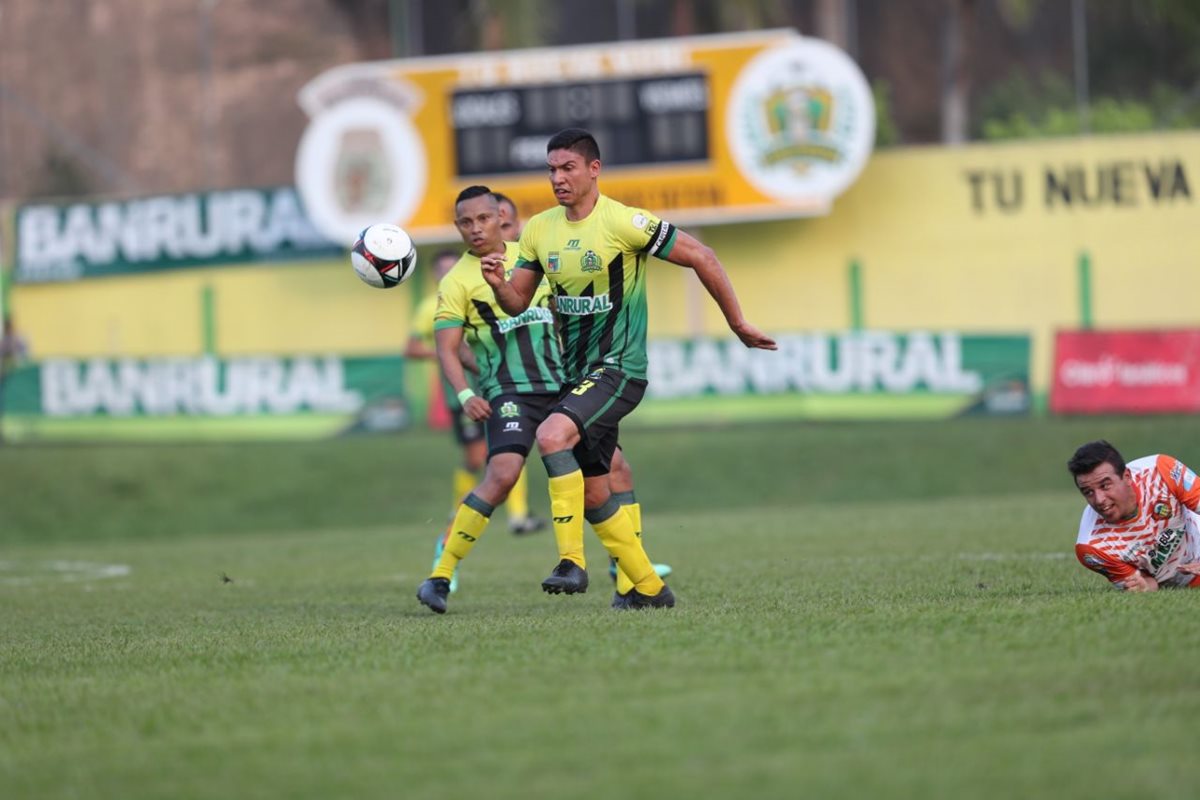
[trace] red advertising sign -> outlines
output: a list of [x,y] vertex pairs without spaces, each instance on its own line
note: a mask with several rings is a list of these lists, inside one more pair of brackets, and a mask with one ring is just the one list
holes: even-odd
[[1200,411],[1200,330],[1175,330],[1171,331],[1073,331],[1057,333],[1050,411],[1061,414],[1132,413],[1187,413]]

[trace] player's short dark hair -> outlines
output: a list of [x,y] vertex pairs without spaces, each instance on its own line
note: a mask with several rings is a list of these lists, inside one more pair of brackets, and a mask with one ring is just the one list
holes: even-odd
[[1124,475],[1126,468],[1125,460],[1116,448],[1106,440],[1096,440],[1085,444],[1079,447],[1067,463],[1067,467],[1071,474],[1076,477],[1090,473],[1102,464],[1107,463],[1111,465],[1118,476]]
[[588,131],[581,128],[568,128],[560,131],[550,138],[547,144],[547,153],[562,149],[570,150],[582,156],[589,164],[593,161],[600,160],[600,149],[594,137]]
[[512,206],[515,210],[519,210],[515,202],[506,195],[500,192],[493,191],[492,193],[498,204],[502,204],[506,203]]
[[474,185],[465,188],[460,192],[455,201],[455,208],[461,202],[485,195],[491,195],[495,197],[494,193],[486,186],[478,185]]

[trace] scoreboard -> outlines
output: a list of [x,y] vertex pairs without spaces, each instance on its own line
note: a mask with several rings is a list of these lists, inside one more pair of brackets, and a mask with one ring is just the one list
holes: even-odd
[[494,89],[465,89],[452,93],[451,116],[455,139],[455,161],[458,177],[527,172],[545,168],[546,142],[555,132],[568,127],[585,127],[598,140],[605,167],[650,166],[687,161],[708,161],[709,84],[704,72],[648,78],[558,83]]
[[451,221],[453,198],[466,186],[481,183],[511,196],[526,217],[555,203],[546,175],[546,141],[564,127],[584,127],[596,137],[602,157],[601,190],[623,202],[648,209],[682,225],[822,215],[863,166],[873,143],[874,111],[866,81],[850,59],[831,45],[784,30],[374,62],[337,67],[320,75],[300,90],[299,103],[312,118],[296,153],[296,181],[312,221],[331,238],[348,242],[368,223],[387,220],[405,227],[418,242],[456,240]]

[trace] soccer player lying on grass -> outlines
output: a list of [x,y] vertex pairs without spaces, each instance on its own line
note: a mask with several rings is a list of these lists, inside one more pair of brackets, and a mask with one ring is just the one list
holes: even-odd
[[1195,472],[1170,455],[1147,456],[1126,464],[1120,453],[1107,441],[1099,440],[1079,446],[1067,466],[1088,505],[1082,514],[1075,551],[1080,562],[1126,592],[1149,592],[1165,587],[1200,588],[1200,505],[1200,485]]

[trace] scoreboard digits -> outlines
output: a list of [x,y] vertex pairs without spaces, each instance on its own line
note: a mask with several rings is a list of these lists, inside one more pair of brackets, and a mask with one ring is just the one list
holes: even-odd
[[618,79],[454,91],[449,101],[458,178],[526,172],[545,168],[546,142],[555,132],[568,127],[584,127],[596,137],[606,167],[641,166],[708,160],[710,95],[707,74],[694,72],[635,79]]

